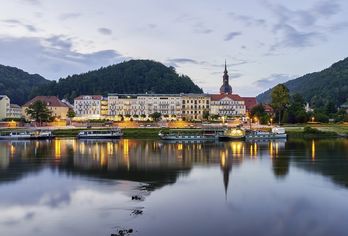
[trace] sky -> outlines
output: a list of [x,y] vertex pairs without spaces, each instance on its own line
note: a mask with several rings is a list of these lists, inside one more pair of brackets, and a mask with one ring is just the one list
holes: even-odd
[[30,73],[37,73],[52,81],[71,75],[85,72],[132,59],[149,59],[161,62],[168,66],[174,66],[179,74],[187,74],[204,92],[217,93],[222,83],[224,64],[226,59],[233,92],[244,96],[254,96],[278,84],[311,72],[319,71],[348,56],[348,1],[344,0],[206,0],[89,0],[0,0],[0,64],[18,67]]

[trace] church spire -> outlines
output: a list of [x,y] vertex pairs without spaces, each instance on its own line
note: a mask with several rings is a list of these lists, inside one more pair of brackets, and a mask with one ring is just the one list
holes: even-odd
[[227,69],[226,58],[225,61],[225,68],[224,73],[227,74],[228,73]]
[[223,78],[223,84],[220,88],[220,94],[232,94],[232,88],[229,84],[229,75],[228,75],[226,59],[225,60],[225,66]]

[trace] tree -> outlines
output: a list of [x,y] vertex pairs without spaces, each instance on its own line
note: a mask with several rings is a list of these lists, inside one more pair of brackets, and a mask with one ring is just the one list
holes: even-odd
[[70,118],[74,118],[76,115],[73,109],[71,108],[70,107],[67,113],[67,117]]
[[29,106],[25,111],[30,118],[40,123],[41,126],[42,122],[46,122],[50,121],[53,117],[52,116],[52,112],[48,109],[46,104],[43,102],[39,100],[37,101],[36,101],[30,105]]
[[259,120],[261,124],[267,124],[269,121],[269,116],[266,112],[264,107],[262,103],[259,104],[255,106],[251,109],[250,114],[251,118],[255,118],[255,117]]
[[203,114],[202,116],[204,120],[208,120],[210,112],[209,114],[209,110],[205,110],[204,109]]
[[154,121],[158,121],[161,116],[161,113],[157,112],[155,112],[151,114],[148,116],[154,120]]
[[289,106],[287,110],[287,117],[283,116],[283,120],[284,122],[293,123],[302,123],[306,122],[308,118],[307,114],[305,110],[305,101],[301,95],[299,94],[295,94],[292,96],[291,97]]
[[283,84],[279,84],[273,88],[272,91],[271,95],[272,99],[271,105],[273,109],[277,112],[278,115],[279,125],[281,120],[282,114],[285,109],[289,104],[290,97],[288,88],[284,85]]

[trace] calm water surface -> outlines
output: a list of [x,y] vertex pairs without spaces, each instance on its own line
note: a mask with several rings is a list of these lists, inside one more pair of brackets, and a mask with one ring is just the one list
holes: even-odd
[[[132,235],[265,235],[269,236],[276,235],[325,235],[348,236],[348,140],[302,140],[250,143],[244,142],[198,143],[168,143],[155,140],[81,141],[70,139],[52,141],[0,141],[0,235],[48,235],[52,236],[73,235],[82,236],[110,235],[116,233],[121,229],[133,229]],[[139,196],[141,200],[132,200],[132,196]]]

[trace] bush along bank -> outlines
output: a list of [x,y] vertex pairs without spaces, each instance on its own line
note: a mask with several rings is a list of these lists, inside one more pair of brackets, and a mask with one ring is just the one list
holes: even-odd
[[294,132],[288,131],[287,133],[289,138],[329,138],[334,138],[343,137],[341,136],[335,132],[322,131],[318,129],[307,126],[305,126],[302,132]]

